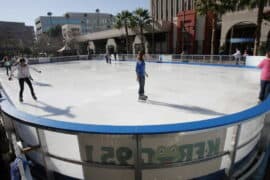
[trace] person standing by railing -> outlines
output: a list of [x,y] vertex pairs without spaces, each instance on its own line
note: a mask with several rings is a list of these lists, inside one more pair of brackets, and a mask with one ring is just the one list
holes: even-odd
[[[17,63],[17,68],[12,70],[10,75],[9,80],[12,80],[12,77],[15,70],[19,71],[18,72],[18,77],[20,89],[19,96],[19,101],[22,102],[23,102],[23,96],[24,86],[24,82],[26,82],[30,89],[31,93],[32,96],[34,100],[37,100],[37,98],[34,91],[32,84],[30,78],[31,80],[30,68],[28,64],[27,64],[25,59],[23,58],[22,57],[19,61],[18,65]],[[34,68],[31,68],[34,70],[39,73],[41,73],[41,71]]]
[[262,69],[261,74],[261,87],[259,97],[260,101],[263,101],[267,99],[269,95],[270,91],[270,52],[269,50],[266,54],[266,58],[257,66],[261,69]]
[[239,65],[241,58],[241,53],[239,49],[237,48],[236,47],[236,51],[233,55],[236,61],[236,65]]
[[249,56],[247,48],[244,52],[243,57],[244,64],[246,64],[246,60],[247,56]]
[[145,84],[145,76],[148,77],[148,75],[145,70],[145,69],[144,53],[143,52],[139,52],[138,56],[137,57],[136,72],[137,76],[137,80],[139,84],[139,98],[137,99],[142,100],[147,100],[148,98],[145,94],[144,88]]

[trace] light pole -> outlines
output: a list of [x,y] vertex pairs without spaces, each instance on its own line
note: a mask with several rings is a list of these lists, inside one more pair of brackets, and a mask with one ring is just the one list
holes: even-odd
[[52,29],[53,24],[52,19],[52,12],[48,12],[47,15],[48,15],[50,19],[50,24]]
[[97,29],[96,27],[97,31],[99,31],[99,16],[100,10],[98,9],[96,9],[97,19]]
[[156,21],[155,17],[156,15],[155,14],[156,4],[154,4],[158,2],[156,1],[157,2],[153,1],[152,8],[152,54],[155,54],[155,29],[154,24],[155,26],[155,19]]
[[182,29],[182,53],[184,52],[185,40],[185,36],[184,38],[185,34],[185,10],[183,16]]
[[84,23],[85,28],[84,26],[85,30],[84,28],[85,31],[85,35],[88,31],[88,27],[87,29],[88,23],[88,19],[87,21],[88,14],[86,13],[84,13],[84,21],[83,19]]
[[183,14],[183,18],[182,33],[182,53],[184,53],[184,52],[185,48],[184,50],[185,46],[185,14],[186,6],[186,2],[184,2]]
[[155,34],[154,23],[155,21],[153,17],[152,19],[152,54],[155,54],[155,46],[154,48],[155,44],[155,35],[154,32]]

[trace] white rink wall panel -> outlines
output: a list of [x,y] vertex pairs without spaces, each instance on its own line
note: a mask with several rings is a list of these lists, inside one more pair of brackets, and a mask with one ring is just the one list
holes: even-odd
[[247,142],[253,138],[254,138],[259,135],[262,130],[264,126],[264,121],[265,115],[262,115],[242,124],[238,146],[239,146]]
[[84,172],[84,179],[91,180],[97,180],[97,176],[99,180],[135,180],[134,171],[135,170],[117,169],[102,168],[90,167],[85,167]]
[[69,134],[58,132],[48,131],[44,130],[44,141],[46,144],[47,148],[47,152],[51,154],[56,156],[61,157],[67,158],[73,160],[81,161],[80,153],[79,148],[78,138],[76,134]]
[[66,176],[80,179],[84,179],[83,173],[83,169],[81,165],[65,162],[57,159],[51,158],[47,158],[46,161],[48,168],[52,171],[57,172],[61,174]]

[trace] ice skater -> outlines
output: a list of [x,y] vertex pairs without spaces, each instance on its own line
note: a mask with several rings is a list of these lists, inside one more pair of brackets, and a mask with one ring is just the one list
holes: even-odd
[[143,52],[139,52],[138,57],[137,55],[136,71],[137,76],[137,80],[139,84],[139,95],[138,99],[141,100],[147,100],[148,98],[145,94],[144,88],[145,84],[145,77],[148,77],[148,75],[145,70],[145,69],[144,53]]
[[111,55],[112,54],[108,53],[105,55],[106,61],[106,63],[111,64]]
[[266,58],[257,66],[261,69],[262,69],[261,74],[261,87],[259,96],[259,100],[262,101],[266,100],[268,98],[270,91],[270,52],[269,50],[266,54]]
[[[16,68],[11,71],[11,76],[10,74],[9,80],[12,80],[12,77],[15,70],[17,70],[18,74],[17,75],[19,82],[20,89],[19,96],[19,101],[22,102],[23,102],[23,98],[24,84],[25,81],[28,86],[29,86],[31,93],[32,96],[34,100],[37,100],[37,98],[34,91],[30,78],[31,78],[30,69],[29,65],[27,64],[25,59],[23,58],[21,58],[18,63]],[[32,69],[39,73],[41,73],[41,71],[34,68],[30,68]]]
[[11,61],[8,56],[5,56],[2,61],[4,64],[4,68],[5,66],[7,76],[9,76],[9,72],[11,72],[11,68],[12,64]]
[[234,57],[236,61],[236,65],[239,65],[241,58],[241,53],[239,49],[237,48],[236,47],[236,51],[233,55],[233,57]]

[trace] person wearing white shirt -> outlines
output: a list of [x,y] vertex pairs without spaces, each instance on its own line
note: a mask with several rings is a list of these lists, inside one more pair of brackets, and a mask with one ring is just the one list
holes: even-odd
[[[19,82],[20,90],[19,94],[19,98],[20,102],[23,102],[23,98],[24,84],[25,81],[28,86],[29,86],[31,93],[32,96],[34,100],[37,100],[37,98],[34,91],[32,84],[30,78],[31,80],[30,68],[28,64],[27,64],[25,59],[23,58],[22,57],[19,61],[18,65],[17,63],[17,68],[13,69],[11,74],[9,78],[9,80],[12,80],[12,77],[15,70],[17,70],[18,74],[17,75]],[[40,73],[42,72],[36,69],[32,68],[34,70]]]
[[236,61],[236,65],[239,65],[239,63],[241,59],[241,53],[239,49],[236,49],[236,51],[233,55]]

